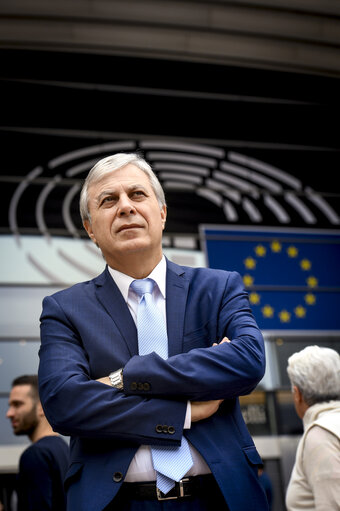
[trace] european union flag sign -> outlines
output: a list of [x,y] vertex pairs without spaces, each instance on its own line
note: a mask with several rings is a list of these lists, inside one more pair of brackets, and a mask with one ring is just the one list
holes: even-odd
[[306,230],[285,228],[260,228],[201,225],[200,230],[208,267],[236,271],[241,274],[248,293],[253,312],[259,325],[262,330],[299,330],[340,331],[340,231],[310,229]]

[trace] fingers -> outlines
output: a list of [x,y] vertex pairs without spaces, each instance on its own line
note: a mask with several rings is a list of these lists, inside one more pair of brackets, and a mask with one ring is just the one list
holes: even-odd
[[220,343],[221,344],[225,342],[226,342],[230,343],[231,341],[226,337],[224,337]]
[[225,337],[219,342],[221,343],[213,343],[213,346],[218,346],[218,345],[226,342],[230,343],[231,341],[226,337]]

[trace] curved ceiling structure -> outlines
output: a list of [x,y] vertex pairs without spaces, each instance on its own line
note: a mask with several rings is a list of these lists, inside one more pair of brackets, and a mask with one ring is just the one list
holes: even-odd
[[318,74],[338,77],[340,73],[339,47],[340,43],[340,3],[336,0],[236,0],[232,1],[154,0],[84,0],[80,1],[58,0],[3,0],[0,5],[0,48],[17,48],[80,52],[154,58],[162,58],[251,67]]

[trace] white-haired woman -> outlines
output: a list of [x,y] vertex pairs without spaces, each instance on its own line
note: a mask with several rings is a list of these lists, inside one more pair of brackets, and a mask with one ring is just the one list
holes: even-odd
[[331,511],[340,510],[340,355],[334,350],[317,346],[310,346],[289,357],[287,371],[292,387],[295,408],[298,415],[303,421],[304,433],[298,445],[295,463],[286,494],[286,505],[288,511]]

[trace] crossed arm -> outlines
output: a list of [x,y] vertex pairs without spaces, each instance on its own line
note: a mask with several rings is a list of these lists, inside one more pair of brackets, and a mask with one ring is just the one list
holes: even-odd
[[[197,401],[191,401],[191,422],[197,422],[201,420],[205,419],[213,415],[218,409],[220,405],[223,401],[223,399],[217,399],[219,400]],[[110,380],[108,376],[101,378],[97,379],[97,381],[107,385],[111,386]],[[226,342],[232,342],[225,336],[219,344]],[[217,346],[219,343],[213,343],[213,346]]]
[[[85,297],[79,304],[73,297],[80,295],[78,290],[48,297],[44,301],[41,319],[41,340],[39,374],[40,395],[46,415],[54,430],[62,434],[90,438],[127,439],[139,443],[162,443],[175,444],[180,442],[187,402],[192,402],[191,417],[192,422],[199,421],[214,414],[224,399],[232,399],[251,392],[263,375],[264,365],[264,353],[262,337],[251,314],[241,280],[232,275],[233,279],[217,279],[221,289],[219,295],[221,303],[212,321],[208,321],[206,329],[196,332],[196,337],[188,338],[187,343],[194,340],[194,346],[165,360],[153,353],[142,357],[130,354],[125,340],[120,336],[114,323],[111,327],[116,330],[106,342],[98,342],[98,338],[107,337],[107,312],[100,304],[95,307],[84,291]],[[95,381],[101,375],[124,365],[124,392],[111,387],[109,377]],[[170,417],[177,432],[165,438],[155,430],[155,421],[166,424]],[[228,344],[226,339],[209,347],[199,335],[215,338],[226,335],[233,341]],[[134,390],[132,384],[137,381],[151,383],[148,393]],[[88,327],[93,322],[99,325],[96,329]],[[134,427],[137,416],[139,428]],[[82,314],[77,310],[82,307]]]

